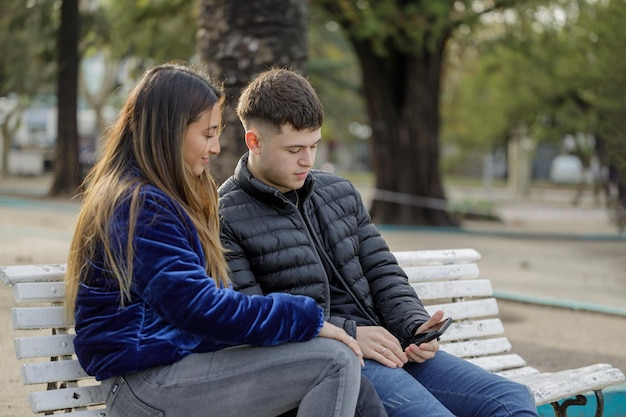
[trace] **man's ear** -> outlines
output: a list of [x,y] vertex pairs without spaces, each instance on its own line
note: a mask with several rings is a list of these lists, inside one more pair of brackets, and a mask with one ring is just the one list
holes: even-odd
[[251,153],[258,154],[260,151],[260,142],[261,138],[256,129],[250,129],[245,132],[245,142],[247,146]]

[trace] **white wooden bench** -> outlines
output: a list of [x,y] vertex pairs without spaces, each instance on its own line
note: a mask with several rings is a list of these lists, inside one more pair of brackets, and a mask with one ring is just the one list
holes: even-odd
[[[527,365],[524,359],[516,354],[510,354],[511,344],[505,336],[502,322],[498,317],[498,306],[489,280],[479,278],[478,262],[481,254],[472,249],[395,252],[396,257],[407,273],[410,281],[431,313],[440,308],[455,321],[441,339],[442,350],[466,359],[486,369],[524,383],[531,388],[537,405],[552,404],[556,417],[565,416],[569,406],[586,404],[586,393],[595,393],[597,404],[596,416],[602,416],[604,404],[602,389],[626,381],[623,372],[606,363],[552,373],[543,373]],[[17,358],[25,361],[22,366],[23,384],[42,384],[40,390],[31,393],[28,400],[34,413],[49,413],[59,410],[65,412],[54,416],[90,417],[107,416],[104,407],[105,394],[98,383],[84,372],[73,354],[73,326],[64,319],[63,306],[65,264],[52,265],[28,265],[0,267],[0,276],[6,284],[13,286],[16,307],[12,309],[13,328],[18,331],[27,330],[26,335],[15,338],[15,350]]]

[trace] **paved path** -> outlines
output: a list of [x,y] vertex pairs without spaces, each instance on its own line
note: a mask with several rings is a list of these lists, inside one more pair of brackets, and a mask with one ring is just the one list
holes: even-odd
[[[401,228],[380,227],[392,250],[417,249],[443,249],[469,247],[477,249],[482,255],[480,263],[481,275],[491,280],[495,290],[501,297],[499,305],[506,332],[513,345],[513,351],[519,353],[532,365],[546,371],[553,371],[607,361],[626,372],[626,238],[617,234],[604,210],[595,207],[591,201],[584,201],[581,207],[572,207],[568,202],[571,192],[560,190],[534,190],[527,200],[510,199],[503,191],[490,197],[495,201],[502,222],[466,222],[462,229]],[[38,179],[0,180],[0,265],[65,262],[74,221],[79,205],[75,202],[41,199],[50,183]],[[0,417],[25,417],[31,415],[24,399],[29,389],[21,385],[18,362],[14,355],[9,309],[14,305],[11,290],[0,284],[0,381]],[[457,188],[451,191],[452,198],[485,198],[483,190]],[[366,200],[369,190],[362,190]]]

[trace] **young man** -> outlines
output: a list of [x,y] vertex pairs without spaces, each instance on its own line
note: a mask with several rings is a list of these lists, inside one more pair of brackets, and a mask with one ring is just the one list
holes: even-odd
[[312,169],[321,134],[323,111],[317,95],[306,79],[294,72],[282,69],[272,69],[261,74],[246,87],[240,97],[237,112],[245,130],[245,141],[249,150],[240,160],[233,176],[220,187],[220,213],[222,221],[222,240],[225,247],[234,288],[248,294],[265,294],[278,291],[311,296],[325,310],[327,320],[343,328],[358,341],[365,358],[363,373],[372,382],[391,417],[419,416],[538,416],[528,388],[491,373],[440,350],[437,340],[401,349],[401,341],[442,320],[443,313],[428,314],[370,218],[358,192],[350,182],[336,175]]

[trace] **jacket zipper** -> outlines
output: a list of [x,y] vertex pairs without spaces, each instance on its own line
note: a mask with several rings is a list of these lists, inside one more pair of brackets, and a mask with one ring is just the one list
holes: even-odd
[[[381,325],[377,317],[371,315],[367,309],[359,300],[339,272],[326,252],[322,249],[323,247],[319,240],[312,231],[312,226],[307,216],[303,215],[298,207],[296,205],[296,211],[306,227],[307,233],[313,244],[315,250],[323,267],[325,259],[327,265],[329,265],[333,274],[337,277],[339,281],[355,303],[360,312],[369,320],[374,324]],[[327,276],[325,283],[326,299],[325,316],[327,311],[330,317],[330,279],[332,278]],[[302,201],[302,210],[305,210],[304,205],[309,196],[308,194]],[[324,268],[325,272],[327,270],[325,266]],[[324,260],[320,259],[324,257]]]

